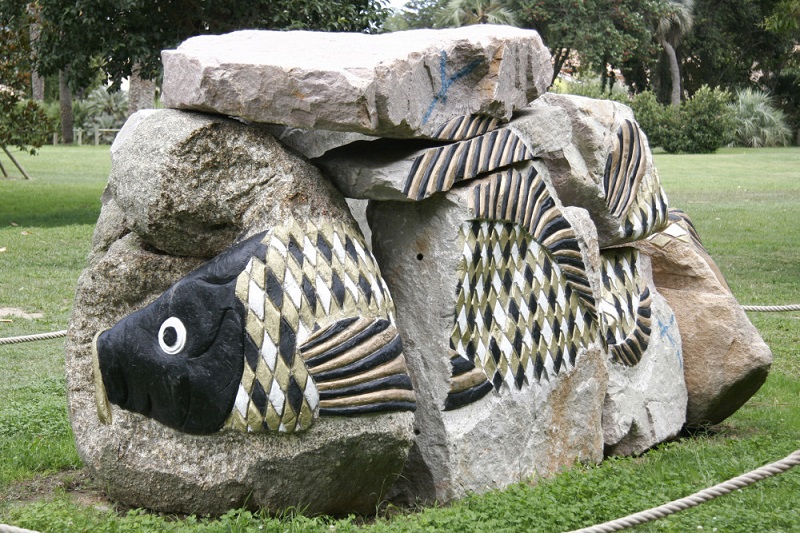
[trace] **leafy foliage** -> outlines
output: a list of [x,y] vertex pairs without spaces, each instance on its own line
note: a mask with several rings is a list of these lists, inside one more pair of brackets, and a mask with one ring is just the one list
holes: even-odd
[[755,148],[769,146],[787,146],[792,131],[786,123],[785,114],[774,106],[771,97],[764,92],[747,88],[736,92],[736,99],[729,106],[734,114],[736,125],[733,144]]
[[569,94],[587,97],[588,98],[613,100],[627,105],[630,103],[627,89],[620,84],[616,84],[611,88],[605,91],[602,87],[599,78],[595,77],[590,79],[575,78],[568,80],[561,78],[556,79],[551,88],[551,92],[562,94]]
[[643,62],[654,56],[657,46],[652,38],[652,29],[665,9],[665,3],[660,0],[590,0],[579,2],[560,0],[514,0],[512,4],[520,26],[537,30],[550,50],[555,64],[554,79],[564,66],[572,62],[575,54],[580,57],[579,68],[599,73],[610,86],[614,78],[609,75],[607,67],[620,68],[631,62]]
[[648,136],[651,146],[660,146],[670,153],[711,153],[729,143],[732,138],[735,127],[735,118],[728,104],[732,98],[729,92],[719,89],[714,89],[704,86],[691,98],[683,102],[679,106],[664,106],[658,102],[654,93],[646,91],[634,96],[631,103],[637,121]]
[[764,89],[776,96],[775,84],[782,71],[797,63],[798,52],[794,50],[795,42],[791,35],[775,33],[767,29],[764,19],[773,13],[773,7],[777,4],[776,0],[728,0],[721,2],[714,0],[695,0],[694,15],[694,31],[685,39],[683,65],[684,85],[691,95],[703,85],[726,87],[730,89],[752,85],[753,79]]
[[0,147],[13,146],[23,149],[29,149],[32,153],[42,145],[51,125],[44,111],[38,103],[26,98],[25,93],[30,83],[30,51],[27,26],[21,23],[25,18],[21,15],[3,11],[0,15]]
[[450,0],[440,14],[439,25],[456,27],[477,24],[499,24],[516,26],[517,22],[513,11],[509,9],[507,0]]
[[630,105],[634,112],[636,120],[647,136],[651,147],[659,146],[663,146],[665,142],[665,138],[668,133],[668,128],[665,127],[665,114],[670,112],[665,106],[658,102],[655,94],[651,91],[644,91],[635,95],[631,100]]
[[414,29],[436,28],[441,17],[441,14],[449,0],[410,0],[404,4],[403,8],[387,19],[382,28],[386,31],[398,31]]

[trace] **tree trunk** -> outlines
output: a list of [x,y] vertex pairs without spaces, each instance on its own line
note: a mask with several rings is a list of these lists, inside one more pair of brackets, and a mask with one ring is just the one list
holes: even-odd
[[[37,71],[33,70],[31,73],[32,99],[38,101],[44,101],[45,81],[43,77],[39,75]],[[32,22],[30,26],[30,40],[32,46],[39,38],[41,31],[41,25],[37,22]]]
[[571,49],[567,48],[560,48],[552,54],[554,67],[550,87],[554,84],[571,52]]
[[59,74],[59,95],[61,126],[61,131],[64,144],[73,144],[73,120],[72,97],[72,93],[65,74],[62,70]]
[[156,86],[155,81],[141,78],[139,74],[140,72],[140,67],[137,63],[132,70],[130,81],[128,96],[128,118],[139,110],[153,108],[155,101],[155,92]]
[[664,49],[669,61],[669,65],[671,84],[670,105],[679,107],[681,99],[681,82],[680,69],[675,50],[673,46],[666,41],[662,41],[661,44]]

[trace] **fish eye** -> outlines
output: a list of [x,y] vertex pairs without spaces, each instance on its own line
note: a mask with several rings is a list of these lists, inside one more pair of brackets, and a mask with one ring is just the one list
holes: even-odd
[[173,355],[179,353],[184,347],[186,342],[187,332],[183,323],[178,317],[170,317],[162,323],[158,335],[159,344],[162,350],[169,355]]

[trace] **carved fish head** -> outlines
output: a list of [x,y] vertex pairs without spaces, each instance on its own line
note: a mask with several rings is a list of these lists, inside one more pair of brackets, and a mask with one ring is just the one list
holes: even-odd
[[94,342],[96,382],[100,412],[106,399],[124,409],[150,417],[174,429],[193,434],[208,434],[220,429],[231,411],[243,370],[246,341],[244,306],[235,294],[236,279],[259,242],[258,235],[234,247],[180,280],[151,304],[124,318],[110,329],[97,334]]

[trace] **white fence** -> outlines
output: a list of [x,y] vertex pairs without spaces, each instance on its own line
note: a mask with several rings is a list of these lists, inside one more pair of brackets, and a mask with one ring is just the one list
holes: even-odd
[[[93,135],[94,145],[98,145],[103,141],[110,139],[109,145],[115,138],[120,129],[112,129],[94,128],[93,130],[87,131],[80,128],[73,129],[73,136],[75,144],[80,145],[84,144],[84,136],[86,136],[86,140],[89,141]],[[52,135],[52,141],[53,145],[57,145],[59,142],[59,133],[54,132]]]

